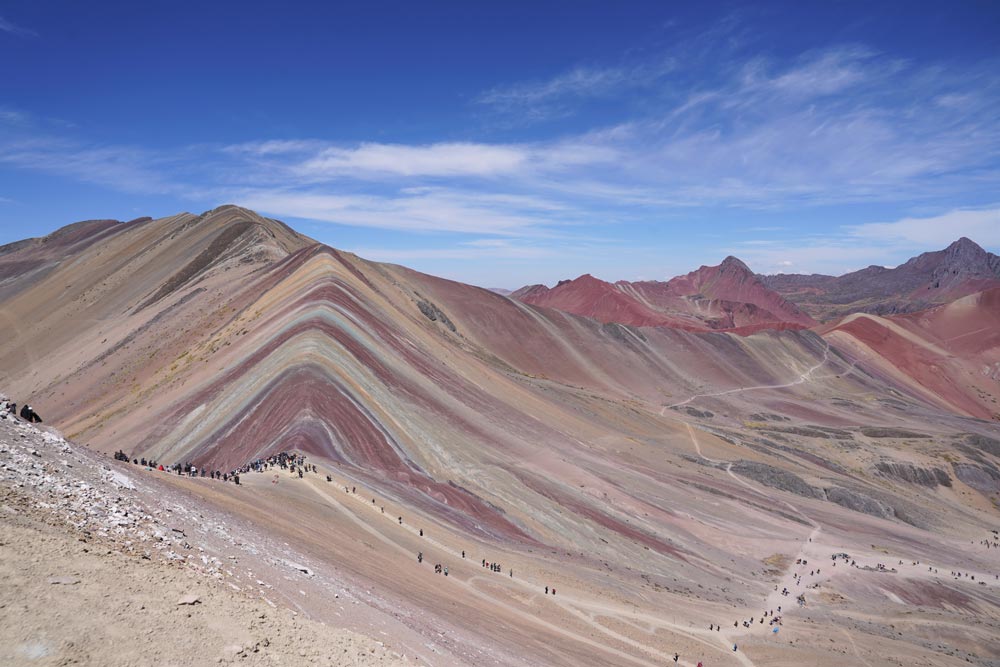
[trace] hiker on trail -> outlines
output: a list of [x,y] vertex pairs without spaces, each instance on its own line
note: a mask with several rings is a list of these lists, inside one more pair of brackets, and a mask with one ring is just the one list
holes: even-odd
[[423,557],[423,556],[422,552],[418,552],[418,556],[417,557],[418,563],[422,563]]
[[556,593],[556,589],[554,588],[552,588],[552,594],[554,597]]
[[461,551],[463,560],[466,556],[466,552],[463,550]]
[[403,521],[401,515],[398,519],[400,525],[402,525]]
[[444,567],[444,575],[447,576],[448,576],[449,571],[448,570],[448,566]]
[[547,586],[545,586],[545,594],[548,595],[549,591],[549,587]]
[[737,644],[734,643],[733,648],[733,652],[737,652],[738,647]]

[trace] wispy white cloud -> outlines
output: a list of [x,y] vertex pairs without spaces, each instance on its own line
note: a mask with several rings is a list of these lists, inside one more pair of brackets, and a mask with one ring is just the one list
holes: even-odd
[[792,239],[754,239],[742,241],[720,250],[737,254],[759,273],[821,273],[836,275],[864,268],[873,264],[882,265],[900,263],[920,253],[942,249],[963,235],[984,247],[1000,247],[1000,208],[981,209],[956,209],[932,216],[903,218],[895,221],[841,226],[817,236],[800,235]]
[[875,264],[882,264],[888,257],[887,249],[875,242],[860,243],[856,240],[852,242],[843,237],[834,237],[810,241],[799,239],[770,244],[735,244],[719,251],[739,256],[754,272],[761,274],[792,273],[839,275]]
[[334,195],[311,191],[261,189],[232,194],[231,198],[241,205],[268,213],[353,226],[418,232],[449,232],[529,237],[552,236],[545,228],[564,224],[561,205],[532,197],[519,197],[512,195],[482,195],[435,189],[382,194]]
[[16,24],[9,20],[1,16],[0,17],[0,32],[11,34],[24,37],[36,37],[37,33],[33,30]]
[[6,107],[0,107],[0,124],[11,126],[22,126],[27,125],[30,121],[30,115],[22,111]]
[[367,143],[351,149],[331,147],[323,149],[314,156],[297,166],[296,170],[309,177],[333,177],[362,172],[372,174],[387,174],[406,177],[419,176],[492,176],[511,173],[524,166],[529,158],[528,150],[516,145],[497,145],[466,143],[445,143],[420,146]]
[[266,141],[222,147],[221,152],[226,155],[249,160],[258,167],[258,175],[286,182],[291,179],[311,183],[351,180],[389,180],[487,178],[519,178],[544,172],[557,172],[585,166],[611,163],[619,156],[612,147],[578,139],[547,143],[523,144],[476,143],[472,142],[415,145],[374,143],[346,146],[316,141]]
[[183,188],[173,183],[164,175],[163,168],[169,160],[162,155],[136,147],[88,145],[71,140],[42,136],[34,136],[4,141],[0,140],[0,163],[20,168],[57,174],[127,192],[146,194],[176,192]]
[[237,155],[264,156],[293,154],[311,151],[317,151],[326,147],[326,143],[315,140],[262,140],[224,146],[221,150],[226,153]]
[[651,87],[658,83],[678,66],[672,58],[661,58],[656,60],[611,67],[596,67],[578,66],[547,80],[517,83],[495,87],[483,92],[474,99],[475,104],[490,108],[495,113],[514,115],[522,122],[535,122],[572,113],[572,104],[584,100],[618,95],[625,91]]
[[394,262],[421,260],[461,260],[465,261],[484,260],[494,261],[499,260],[538,260],[560,256],[567,249],[553,247],[549,245],[530,245],[523,242],[499,239],[480,239],[474,241],[456,244],[446,247],[394,248],[372,247],[353,247],[351,251],[363,257],[377,261]]
[[929,217],[909,217],[892,222],[884,222],[847,226],[846,230],[850,236],[872,242],[930,249],[937,249],[946,245],[960,237],[965,236],[982,245],[993,247],[1000,246],[1000,208],[988,208],[986,209],[961,209],[949,211],[940,215]]
[[892,61],[884,62],[876,59],[877,54],[865,47],[851,45],[806,54],[793,66],[771,77],[765,76],[756,81],[749,81],[746,90],[769,89],[786,94],[801,97],[825,96],[840,93],[874,78],[881,78],[884,73],[897,68],[898,64]]

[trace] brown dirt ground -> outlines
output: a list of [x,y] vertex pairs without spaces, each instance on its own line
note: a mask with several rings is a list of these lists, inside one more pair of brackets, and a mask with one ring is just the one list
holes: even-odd
[[[293,611],[272,608],[182,567],[162,561],[126,555],[112,539],[84,538],[13,490],[4,488],[0,497],[0,582],[0,665],[50,667],[69,665],[150,666],[234,664],[300,666],[396,666],[410,663],[371,638],[299,617]],[[179,605],[178,600],[192,593],[201,600],[195,605]]]

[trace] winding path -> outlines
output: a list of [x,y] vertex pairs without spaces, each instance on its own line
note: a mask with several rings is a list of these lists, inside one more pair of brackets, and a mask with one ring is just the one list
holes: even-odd
[[[702,451],[695,431],[689,422],[679,420],[684,423],[695,451],[700,458],[716,465],[724,465],[727,475],[755,494],[786,506],[812,526],[813,530],[804,540],[795,558],[802,559],[822,531],[821,525],[793,504],[754,485],[732,472],[732,462],[715,459],[707,456]],[[666,410],[686,405],[699,398],[729,395],[756,390],[788,388],[813,381],[813,374],[829,362],[830,344],[826,340],[822,359],[799,375],[797,379],[786,383],[770,385],[760,385],[727,390],[712,393],[696,394],[682,401],[662,407],[659,414],[666,417]],[[792,589],[797,581],[794,568],[789,567],[774,591],[765,598],[764,609],[769,610],[776,608],[788,599],[780,593],[782,588]],[[746,658],[745,665],[753,665],[752,661]],[[849,367],[853,370],[856,361]],[[747,657],[739,653],[741,658]]]
[[[676,624],[658,616],[638,613],[628,609],[577,598],[570,593],[544,599],[547,604],[554,605],[582,622],[596,633],[607,637],[616,643],[629,646],[639,653],[651,657],[652,661],[625,652],[606,643],[601,643],[542,618],[480,589],[474,582],[481,581],[510,583],[532,593],[532,599],[537,597],[540,586],[520,579],[495,578],[489,580],[478,574],[463,576],[453,572],[453,582],[468,589],[470,593],[495,608],[500,607],[529,623],[538,624],[559,635],[643,667],[660,667],[668,658],[662,651],[613,630],[597,621],[593,612],[600,612],[626,620],[641,620],[653,626],[673,631],[724,655],[732,657],[745,667],[757,667],[743,652],[729,652],[731,643],[728,636]],[[318,481],[307,479],[308,486],[327,503],[339,509],[363,530],[410,559],[413,555],[412,550],[398,543],[347,508],[339,494],[329,494]],[[418,530],[408,524],[398,525],[392,513],[382,514],[379,508],[365,501],[361,494],[353,493],[347,495],[386,520],[391,525],[418,535]],[[420,540],[454,557],[453,549],[425,534]],[[459,561],[451,570],[467,565],[469,561]],[[682,660],[677,663],[692,666],[696,663]]]
[[750,391],[770,389],[780,389],[787,388],[811,381],[813,373],[828,362],[830,349],[829,343],[824,341],[826,345],[824,351],[823,358],[816,364],[808,369],[800,375],[798,379],[784,384],[768,385],[760,385],[726,390],[718,392],[702,394],[696,394],[683,401],[669,405],[664,405],[660,411],[660,416],[665,416],[665,410],[683,406],[699,398],[711,397],[715,397]]

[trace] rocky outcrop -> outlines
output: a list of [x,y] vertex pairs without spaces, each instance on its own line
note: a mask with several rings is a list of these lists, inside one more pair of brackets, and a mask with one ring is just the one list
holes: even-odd
[[1000,492],[1000,472],[995,467],[987,465],[978,465],[967,463],[956,463],[952,467],[957,478],[965,484],[983,493],[993,493]]
[[417,304],[419,310],[431,321],[439,321],[454,333],[456,331],[456,327],[448,317],[434,304],[425,300],[420,300]]
[[769,425],[761,429],[768,431],[805,437],[844,440],[849,440],[853,439],[852,434],[848,431],[841,429],[816,425],[788,426],[775,426]]
[[863,435],[870,438],[925,439],[930,437],[929,435],[908,430],[888,427],[862,427],[860,430]]
[[988,454],[995,457],[1000,458],[1000,440],[977,434],[968,434],[965,439],[965,444],[972,449]]
[[826,490],[826,499],[845,508],[872,516],[889,519],[895,517],[895,512],[892,507],[866,495],[852,490],[840,487],[833,487]]
[[762,422],[771,421],[790,421],[789,417],[774,413],[765,413],[761,412],[749,415],[749,419],[752,421]]
[[875,464],[875,468],[879,475],[912,484],[933,488],[939,486],[952,487],[952,481],[947,472],[938,468],[924,468],[905,463],[890,461],[881,461]]
[[809,484],[799,476],[787,471],[759,462],[741,460],[732,464],[731,471],[739,475],[746,477],[766,486],[789,492],[807,498],[823,498],[823,492]]

